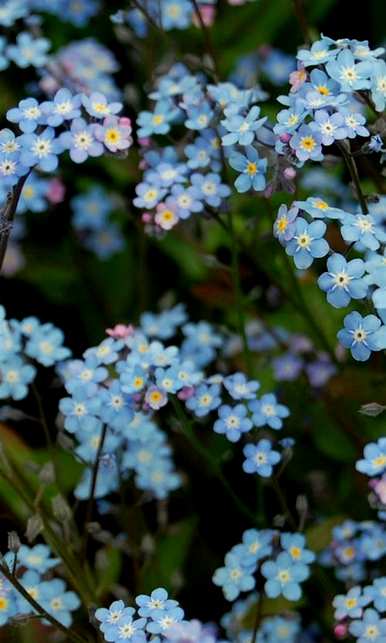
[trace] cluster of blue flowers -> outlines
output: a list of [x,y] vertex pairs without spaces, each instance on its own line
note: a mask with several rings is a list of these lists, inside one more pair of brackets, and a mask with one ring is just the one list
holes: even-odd
[[260,530],[250,529],[244,532],[241,543],[233,547],[227,554],[225,558],[225,566],[217,569],[213,577],[213,582],[222,588],[226,599],[233,602],[241,592],[250,591],[256,587],[256,580],[255,575],[258,569],[264,579],[264,591],[269,598],[276,598],[281,595],[291,601],[297,601],[301,595],[301,585],[309,576],[309,566],[315,559],[315,554],[306,548],[306,540],[304,535],[299,533],[280,533],[275,530]]
[[[382,618],[382,614],[386,613],[386,577],[380,577],[375,579],[372,584],[364,587],[357,585],[350,588],[347,594],[337,595],[332,602],[335,609],[335,618],[340,624],[334,629],[344,635],[348,632],[354,636],[358,642],[376,641],[380,643],[386,636],[386,618]],[[371,603],[373,607],[368,607]]]
[[116,208],[116,201],[111,194],[100,186],[94,185],[85,192],[78,195],[71,200],[71,206],[73,211],[72,224],[80,239],[86,248],[96,254],[100,259],[105,260],[118,253],[125,247],[125,242],[118,224],[111,220],[111,214]]
[[30,362],[34,361],[45,367],[50,367],[70,357],[70,351],[63,346],[64,337],[62,331],[50,323],[42,324],[36,317],[29,317],[19,321],[12,319],[6,321],[4,308],[0,306],[0,399],[8,399],[19,400],[24,398],[28,393],[28,388],[36,375],[36,367]]
[[[40,103],[34,98],[23,99],[17,107],[7,110],[7,120],[18,125],[22,134],[16,135],[9,129],[0,130],[0,186],[10,189],[34,169],[52,173],[58,167],[58,156],[67,149],[74,163],[82,163],[89,157],[98,157],[107,151],[113,153],[125,151],[132,143],[130,120],[115,115],[122,109],[122,103],[110,101],[101,93],[83,94],[72,94],[68,89],[59,89],[52,100]],[[65,125],[66,130],[61,132],[57,129]]]
[[[2,558],[1,563],[9,568],[17,576],[20,583],[30,596],[52,616],[66,627],[70,626],[73,620],[72,613],[80,607],[80,600],[76,593],[68,590],[65,582],[60,578],[52,578],[52,570],[60,563],[60,559],[52,557],[50,548],[42,543],[31,547],[22,544],[16,553],[7,552]],[[0,571],[0,625],[4,625],[11,620],[17,617],[24,617],[36,615],[36,611],[26,599],[14,587]],[[43,618],[43,623],[47,625],[47,621]]]

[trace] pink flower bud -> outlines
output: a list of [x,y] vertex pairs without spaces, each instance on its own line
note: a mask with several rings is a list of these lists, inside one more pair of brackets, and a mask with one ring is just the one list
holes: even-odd
[[146,137],[148,138],[144,138],[138,139],[138,141],[139,145],[143,147],[149,147],[151,142],[150,138]]
[[64,199],[66,187],[59,178],[54,178],[50,181],[48,191],[46,195],[47,198],[50,203],[55,204],[61,203]]
[[348,630],[347,624],[345,623],[340,623],[334,626],[334,633],[335,637],[339,639],[343,639],[347,634]]
[[177,397],[181,400],[185,401],[194,395],[194,388],[192,387],[185,387],[179,391],[177,395]]
[[[210,5],[204,5],[199,9],[202,20],[205,26],[209,27],[213,24],[215,16],[215,7]],[[197,28],[201,27],[201,25],[197,15],[194,14],[193,19],[193,23]]]
[[289,180],[293,180],[296,176],[296,170],[292,167],[288,167],[286,168],[285,168],[283,173],[285,178]]
[[291,134],[287,133],[284,133],[280,135],[280,141],[284,143],[288,143],[289,142],[291,138]]
[[148,212],[144,212],[146,213],[143,213],[141,218],[143,223],[151,223],[153,219],[152,214]]
[[134,327],[131,325],[118,324],[113,327],[114,328],[106,329],[106,334],[116,339],[123,339],[133,335],[134,331]]

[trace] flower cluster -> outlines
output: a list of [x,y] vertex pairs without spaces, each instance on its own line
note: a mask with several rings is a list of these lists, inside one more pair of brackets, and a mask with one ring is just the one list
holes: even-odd
[[36,367],[30,362],[34,361],[45,367],[50,367],[70,357],[70,351],[63,346],[64,337],[62,331],[50,323],[41,323],[36,317],[29,317],[19,321],[12,319],[6,321],[4,308],[0,306],[0,399],[8,399],[19,400],[27,396],[29,386],[33,381],[36,375]]
[[336,595],[332,603],[335,609],[335,618],[338,622],[335,628],[335,632],[341,637],[347,633],[353,635],[358,642],[373,641],[380,641],[386,636],[386,618],[382,618],[382,614],[386,613],[386,577],[379,577],[370,585],[363,587],[357,585],[350,588],[346,595]]
[[292,602],[299,599],[302,593],[300,585],[309,577],[309,566],[315,559],[315,554],[306,548],[306,541],[304,535],[296,533],[279,532],[275,530],[261,530],[249,529],[243,533],[242,543],[235,546],[226,554],[224,567],[217,569],[213,577],[213,582],[222,588],[226,599],[233,602],[241,592],[250,591],[254,589],[256,585],[255,575],[258,569],[264,579],[264,588],[266,595],[270,598],[276,598],[281,595]]
[[[21,545],[16,553],[8,552],[0,561],[17,577],[20,584],[33,599],[49,614],[66,627],[70,626],[73,620],[72,613],[80,607],[80,600],[76,593],[68,590],[65,582],[60,578],[52,578],[52,570],[60,563],[60,559],[52,557],[50,548],[43,544],[38,544],[32,547]],[[17,617],[25,617],[38,614],[22,594],[17,591],[0,571],[0,626]],[[49,624],[45,618],[42,623]]]

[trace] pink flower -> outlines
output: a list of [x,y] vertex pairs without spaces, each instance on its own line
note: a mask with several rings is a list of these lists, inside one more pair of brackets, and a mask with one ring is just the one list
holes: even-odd
[[300,69],[290,73],[289,80],[289,82],[291,86],[291,92],[296,92],[304,83],[307,79],[307,74],[306,69],[302,68]]
[[124,339],[134,334],[134,327],[131,325],[117,324],[112,328],[106,329],[106,334],[116,339]]
[[[202,20],[205,26],[209,27],[213,24],[215,17],[215,7],[212,5],[202,5],[199,9]],[[195,13],[193,16],[193,23],[196,27],[200,28],[201,25],[197,15]]]
[[54,178],[50,181],[48,191],[46,195],[49,202],[53,204],[57,204],[63,202],[66,190],[65,186],[59,178]]
[[157,211],[155,217],[155,223],[159,226],[164,230],[169,230],[175,226],[178,222],[179,218],[174,209],[164,203],[159,203],[157,206]]
[[195,391],[194,387],[184,387],[178,392],[177,397],[181,400],[185,401],[191,397],[192,397]]
[[373,481],[372,487],[382,503],[382,504],[386,505],[386,478],[384,475],[381,479],[377,479]]
[[114,152],[125,150],[129,148],[133,141],[131,134],[132,130],[131,126],[131,122],[129,118],[112,116],[109,116],[103,120],[103,125],[99,124],[95,125],[95,135],[96,139],[103,143],[109,151]]

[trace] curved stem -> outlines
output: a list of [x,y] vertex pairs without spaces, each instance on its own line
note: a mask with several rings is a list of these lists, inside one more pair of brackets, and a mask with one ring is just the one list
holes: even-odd
[[94,504],[96,487],[99,468],[100,460],[104,446],[105,441],[107,433],[107,424],[104,424],[102,429],[101,436],[97,451],[93,468],[89,498],[86,512],[85,525],[85,530],[83,550],[86,555],[87,551],[87,547],[89,535],[87,528],[87,524],[91,522]]
[[4,261],[13,221],[16,211],[19,199],[24,185],[32,170],[32,167],[27,174],[20,178],[17,184],[13,188],[8,197],[8,201],[3,209],[0,213],[0,272]]
[[356,194],[363,214],[368,214],[369,212],[365,197],[364,196],[361,187],[359,175],[356,163],[350,152],[347,151],[344,145],[338,142],[338,146],[341,152],[346,164],[350,174],[353,183],[355,187]]

